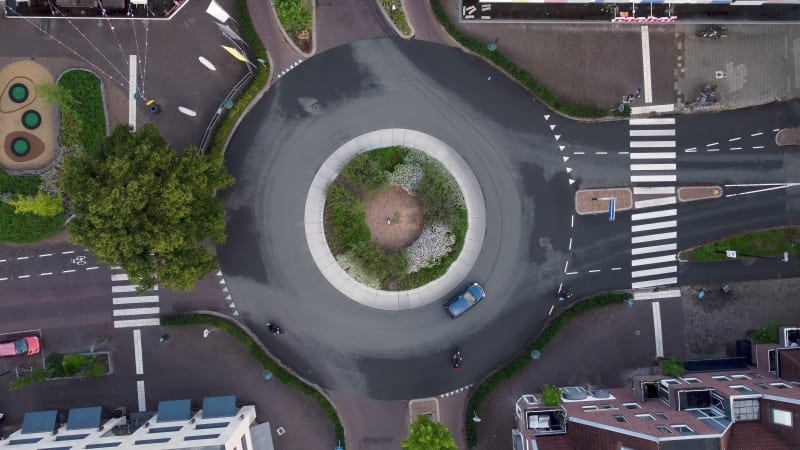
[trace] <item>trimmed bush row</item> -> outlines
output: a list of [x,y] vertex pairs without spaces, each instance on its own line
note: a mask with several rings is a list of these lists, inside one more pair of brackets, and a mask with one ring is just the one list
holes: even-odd
[[534,349],[542,350],[569,321],[589,310],[599,307],[623,302],[630,298],[630,294],[622,293],[612,293],[595,296],[580,302],[571,307],[555,318],[539,335],[523,354],[491,376],[477,387],[469,401],[465,416],[465,426],[469,448],[475,448],[478,439],[477,426],[470,413],[478,410],[484,400],[498,385],[516,375],[531,361],[530,352]]
[[[563,103],[551,92],[543,87],[526,71],[517,65],[499,51],[489,51],[485,43],[463,34],[450,20],[444,11],[440,0],[430,0],[433,11],[440,23],[451,36],[464,47],[476,54],[492,62],[503,70],[533,93],[542,101],[555,110],[576,118],[600,118],[608,116],[610,111],[605,109],[585,107]],[[631,114],[628,108],[627,115]]]
[[272,372],[273,376],[284,384],[296,389],[315,400],[320,407],[332,422],[337,440],[345,443],[343,427],[336,411],[326,397],[314,388],[287,371],[281,366],[270,358],[252,338],[238,326],[231,322],[220,317],[197,314],[181,314],[161,317],[161,326],[206,325],[221,329],[242,343],[249,351],[252,356],[266,369]]

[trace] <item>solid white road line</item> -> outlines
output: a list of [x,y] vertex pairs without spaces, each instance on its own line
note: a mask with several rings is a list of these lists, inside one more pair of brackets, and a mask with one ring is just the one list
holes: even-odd
[[631,182],[675,182],[677,179],[677,175],[631,175]]
[[676,170],[676,163],[666,163],[664,164],[631,164],[630,169],[633,171],[672,171]]
[[673,239],[677,238],[677,232],[665,232],[667,233],[651,234],[653,235],[636,236],[632,237],[632,244],[635,244],[660,240]]
[[642,53],[643,57],[644,97],[645,103],[652,103],[652,84],[651,71],[649,31],[648,26],[641,26],[641,31]]
[[677,266],[667,266],[663,267],[632,272],[632,278],[637,278],[670,273],[677,273]]
[[632,249],[632,255],[637,255],[649,253],[653,253],[665,251],[674,251],[677,247],[676,243],[672,243],[668,244],[658,245],[635,248]]
[[636,266],[648,265],[661,263],[668,262],[676,262],[676,254],[669,254],[667,255],[659,256],[647,258],[636,259],[632,260],[631,265],[635,267]]
[[678,225],[676,220],[671,220],[669,221],[657,222],[645,224],[636,225],[632,226],[632,232],[634,233],[651,230],[669,228],[674,228]]
[[143,373],[142,345],[141,340],[141,330],[135,329],[133,332],[134,347],[135,357],[135,366],[137,375],[142,375]]
[[111,276],[111,280],[112,282],[117,281],[128,281],[129,279],[127,274],[112,274]]
[[635,118],[629,120],[629,124],[632,126],[662,125],[675,125],[675,118]]
[[145,389],[144,380],[137,380],[137,390],[138,406],[139,412],[146,412]]
[[663,346],[663,341],[661,321],[660,308],[660,302],[653,302],[652,305],[653,316],[654,326],[654,334],[656,350],[656,357],[664,357]]
[[634,195],[640,195],[663,194],[675,194],[676,188],[673,186],[647,187],[642,187],[634,186],[633,191]]
[[673,148],[676,146],[674,141],[630,141],[630,148]]
[[147,315],[150,314],[159,314],[161,308],[157,307],[150,307],[148,308],[139,308],[121,309],[117,309],[113,310],[113,317],[122,316]]
[[636,201],[634,207],[638,209],[639,208],[657,207],[658,206],[671,205],[676,203],[676,196],[671,196],[669,197],[663,197],[645,200]]
[[670,277],[672,278],[657,279],[653,280],[649,280],[637,282],[632,283],[632,289],[637,289],[641,288],[661,286],[668,285],[672,285],[677,283],[677,277]]
[[132,129],[136,130],[136,104],[137,100],[133,97],[137,90],[137,75],[138,71],[137,64],[137,55],[129,55],[129,84],[128,103],[129,125]]
[[633,152],[629,154],[629,159],[676,159],[676,152]]
[[669,289],[671,290],[653,291],[655,292],[646,291],[634,292],[633,300],[649,300],[653,299],[674,298],[681,298],[681,293],[679,289]]
[[152,318],[148,319],[144,319],[122,320],[114,321],[114,328],[128,328],[135,327],[152,326],[156,326],[160,325],[160,319],[156,318]]
[[141,303],[156,303],[160,300],[158,296],[138,296],[134,297],[117,297],[113,298],[113,304],[116,305],[134,304]]
[[630,130],[628,134],[632,137],[655,136],[675,136],[675,129],[644,129],[642,130],[638,129],[635,130]]

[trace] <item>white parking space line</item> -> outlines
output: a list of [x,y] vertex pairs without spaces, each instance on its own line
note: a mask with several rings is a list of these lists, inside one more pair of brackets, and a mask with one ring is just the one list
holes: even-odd
[[676,163],[665,163],[663,164],[631,164],[630,169],[633,171],[672,171],[676,170]]
[[124,274],[112,274],[111,276],[111,280],[112,282],[117,281],[128,281],[129,279],[128,275],[123,273]]
[[629,154],[629,159],[676,159],[676,152],[634,152]]
[[149,319],[140,319],[124,320],[120,320],[114,321],[114,328],[127,328],[149,326],[156,326],[160,325],[160,319],[156,318],[151,318]]
[[633,300],[649,300],[653,299],[674,298],[681,298],[681,293],[679,289],[670,289],[672,290],[654,291],[652,292],[648,291],[644,291],[634,292]]
[[659,136],[675,136],[675,129],[645,129],[641,130],[637,129],[638,130],[630,130],[629,132],[631,137]]
[[677,249],[676,243],[672,243],[660,245],[650,246],[635,248],[632,249],[632,255],[637,255],[650,253],[654,253],[666,251],[673,251]]
[[654,327],[654,332],[656,351],[656,357],[664,357],[663,346],[663,341],[661,320],[660,309],[660,302],[653,302],[652,307]]
[[641,37],[643,61],[644,97],[645,103],[652,103],[652,85],[651,68],[650,51],[649,30],[648,26],[641,26]]
[[161,308],[157,307],[151,307],[147,308],[139,308],[121,309],[117,309],[113,310],[113,316],[131,316],[140,315],[155,314],[159,314]]
[[630,141],[630,148],[675,148],[675,141]]
[[638,126],[661,125],[675,125],[675,118],[634,118],[629,120],[629,124],[632,126]]
[[650,212],[642,213],[637,213],[632,215],[632,220],[634,221],[665,217],[673,216],[677,215],[677,209],[667,209],[665,210],[659,210]]
[[669,278],[641,281],[632,283],[632,289],[638,289],[643,288],[660,286],[669,285],[673,285],[677,283],[677,277],[671,277]]
[[143,373],[142,345],[141,340],[141,330],[135,329],[133,332],[135,359],[136,375],[142,375]]
[[636,225],[632,226],[632,231],[633,233],[652,230],[668,228],[673,228],[677,227],[677,220],[668,220],[670,221],[657,222],[645,224]]
[[632,271],[632,278],[636,278],[673,273],[677,273],[677,266],[665,266],[667,267],[662,267],[651,269],[636,271]]
[[139,412],[145,412],[146,410],[145,389],[144,380],[137,380],[137,390],[138,406]]
[[156,303],[160,300],[158,296],[137,296],[133,297],[117,297],[113,298],[113,304],[116,305],[134,304],[141,303]]
[[651,199],[644,200],[640,200],[635,202],[635,208],[645,208],[676,204],[676,196],[670,196],[668,197],[663,197]]
[[673,186],[647,187],[634,186],[633,191],[634,195],[640,195],[663,194],[675,194],[676,188]]
[[647,258],[636,259],[632,260],[632,266],[638,266],[655,264],[667,262],[676,262],[676,254],[669,254],[667,255],[659,256]]
[[667,233],[651,234],[653,235],[636,236],[632,237],[632,244],[635,244],[660,240],[673,239],[677,238],[677,232],[665,232]]
[[677,175],[631,175],[631,182],[675,182],[677,179]]

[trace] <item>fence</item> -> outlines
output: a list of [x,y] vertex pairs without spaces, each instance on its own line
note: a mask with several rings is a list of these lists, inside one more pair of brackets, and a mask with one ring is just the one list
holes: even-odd
[[204,134],[199,147],[201,151],[206,150],[223,115],[229,108],[226,108],[226,103],[235,101],[247,87],[250,81],[256,75],[257,68],[252,68],[248,63],[248,71],[245,75],[229,92],[220,104],[211,119]]

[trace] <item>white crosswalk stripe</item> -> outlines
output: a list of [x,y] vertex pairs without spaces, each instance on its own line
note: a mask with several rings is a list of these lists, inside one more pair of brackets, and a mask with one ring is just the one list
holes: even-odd
[[634,266],[649,265],[661,263],[666,262],[676,262],[676,254],[669,254],[667,255],[645,258],[637,259],[633,259],[631,263],[633,267]]
[[666,244],[650,246],[634,248],[632,250],[632,255],[637,255],[650,253],[654,253],[666,251],[673,251],[677,249],[677,243],[670,243]]
[[676,159],[676,152],[630,152],[629,155],[629,159]]
[[677,215],[677,209],[666,209],[662,210],[653,211],[645,213],[637,213],[632,215],[632,220],[634,221],[665,217],[673,216]]
[[672,205],[676,203],[676,196],[671,196],[669,197],[663,197],[651,199],[643,200],[636,201],[634,207],[638,209],[669,205]]
[[635,271],[632,272],[632,278],[647,277],[645,276],[660,275],[670,273],[677,273],[677,266],[666,266],[664,267],[658,267],[658,268]]
[[131,284],[128,275],[121,272],[121,267],[113,267],[111,277],[112,283],[126,282],[123,284],[112,284],[112,294],[121,294],[125,296],[112,296],[112,305],[114,305],[112,312],[114,318],[113,323],[115,328],[136,328],[160,325],[159,313],[160,315],[159,296],[155,293],[159,290],[157,285],[143,295],[136,295],[137,286]]
[[671,220],[669,221],[657,222],[632,226],[632,232],[637,233],[635,232],[654,230],[658,229],[671,228],[677,227],[677,220]]
[[636,244],[641,243],[662,240],[673,240],[677,238],[677,232],[668,232],[662,233],[640,236],[632,236],[632,244]]

